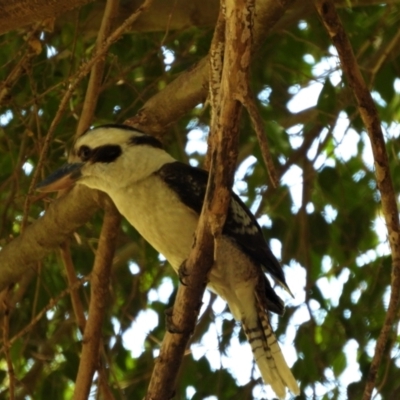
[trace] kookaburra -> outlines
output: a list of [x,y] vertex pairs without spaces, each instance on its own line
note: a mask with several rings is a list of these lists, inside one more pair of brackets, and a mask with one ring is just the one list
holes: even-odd
[[[206,171],[179,162],[163,150],[161,143],[154,137],[124,125],[103,125],[88,131],[77,139],[69,158],[70,162],[51,175],[39,185],[38,189],[45,192],[63,189],[75,183],[105,192],[110,196],[119,211],[146,240],[159,252],[163,254],[177,273],[190,252],[205,194],[208,176]],[[270,324],[268,312],[282,314],[284,310],[283,302],[276,294],[265,274],[266,271],[276,282],[289,291],[281,266],[267,245],[258,222],[239,197],[233,191],[225,224],[216,251],[214,265],[209,275],[208,288],[226,300],[235,319],[241,323],[251,346],[255,359],[265,383],[270,385],[280,399],[286,397],[286,387],[295,395],[299,394],[299,388],[284,358],[277,340]]]

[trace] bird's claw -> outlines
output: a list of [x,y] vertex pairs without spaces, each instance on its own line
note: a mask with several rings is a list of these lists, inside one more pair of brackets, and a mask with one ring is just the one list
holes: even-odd
[[171,307],[165,310],[166,322],[166,327],[167,331],[173,334],[181,334],[185,333],[183,330],[178,328],[173,321],[173,307]]
[[180,283],[184,286],[188,286],[188,285],[185,281],[185,280],[189,275],[189,273],[186,267],[186,259],[180,266],[178,270],[178,276]]

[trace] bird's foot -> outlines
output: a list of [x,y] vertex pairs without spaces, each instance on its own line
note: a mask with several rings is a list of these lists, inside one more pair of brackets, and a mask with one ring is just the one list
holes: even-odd
[[186,266],[186,260],[182,262],[182,263],[178,269],[178,277],[180,282],[183,286],[187,286],[187,284],[185,281],[185,280],[189,275],[189,273]]
[[165,310],[166,324],[166,328],[168,332],[175,334],[180,334],[185,333],[175,325],[173,321],[173,307],[171,307]]
[[187,329],[187,327],[181,328],[176,325],[173,321],[173,307],[171,307],[165,310],[166,322],[166,327],[167,331],[173,334],[179,334],[192,335],[193,333],[193,328]]

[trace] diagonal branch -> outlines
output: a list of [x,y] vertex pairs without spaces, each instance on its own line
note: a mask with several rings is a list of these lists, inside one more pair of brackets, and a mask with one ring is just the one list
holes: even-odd
[[359,112],[367,130],[371,143],[374,158],[376,179],[381,199],[382,208],[387,228],[393,265],[392,270],[391,291],[389,305],[385,320],[377,342],[364,393],[363,400],[370,399],[375,385],[377,373],[396,315],[400,297],[400,231],[398,211],[385,143],[377,110],[357,63],[350,43],[332,0],[316,0],[315,4],[318,12],[338,52],[342,67],[345,75],[356,99]]
[[[241,104],[237,99],[236,90],[244,85],[243,80],[247,80],[251,50],[251,29],[253,25],[254,2],[250,0],[226,0],[225,5],[221,3],[221,8],[226,10],[225,25],[221,13],[211,52],[210,74],[213,78],[212,96],[213,110],[210,145],[209,149],[211,164],[208,185],[200,218],[195,235],[194,245],[186,263],[186,269],[190,272],[184,286],[180,285],[172,313],[168,318],[174,333],[166,333],[152,376],[146,398],[148,400],[164,400],[172,398],[175,392],[176,380],[185,350],[191,335],[194,330],[207,280],[207,276],[214,262],[215,247],[218,246],[218,238],[223,228],[230,199],[230,194],[237,157],[239,123],[241,112]],[[221,26],[225,26],[225,41],[223,62],[221,74],[221,50],[223,46],[220,36]],[[220,84],[214,81],[220,77]]]
[[87,189],[81,185],[77,185],[65,196],[54,201],[47,210],[43,217],[27,227],[23,234],[13,240],[5,246],[0,253],[0,290],[2,290],[13,282],[17,282],[29,269],[35,268],[35,264],[46,256],[51,250],[55,249],[61,244],[66,241],[75,230],[90,220],[94,213],[99,207],[98,201],[100,192]]

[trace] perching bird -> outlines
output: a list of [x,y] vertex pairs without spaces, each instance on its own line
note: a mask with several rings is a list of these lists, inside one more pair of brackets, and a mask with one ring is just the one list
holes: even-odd
[[[38,190],[45,192],[59,190],[76,183],[105,192],[110,196],[119,211],[156,250],[165,256],[176,272],[189,255],[205,194],[208,176],[206,171],[179,162],[163,150],[161,143],[154,137],[122,125],[104,125],[88,131],[76,141],[67,164],[51,175],[38,186]],[[284,307],[282,300],[278,297],[264,273],[269,273],[275,281],[289,291],[281,266],[267,245],[257,220],[233,191],[226,220],[216,252],[216,261],[209,275],[208,288],[226,300],[235,319],[242,324],[264,381],[271,386],[279,398],[286,397],[286,387],[295,395],[299,394],[299,387],[284,358],[270,323],[268,311],[283,315]]]

